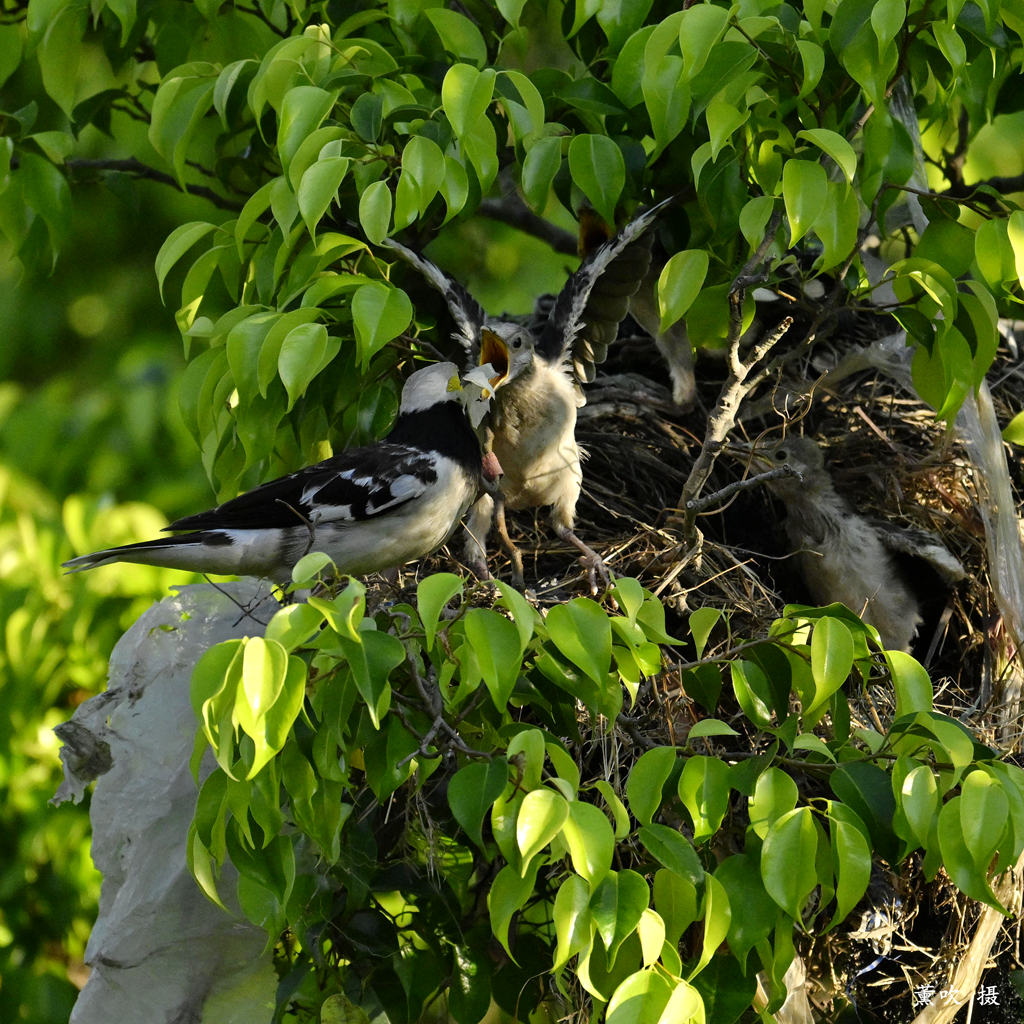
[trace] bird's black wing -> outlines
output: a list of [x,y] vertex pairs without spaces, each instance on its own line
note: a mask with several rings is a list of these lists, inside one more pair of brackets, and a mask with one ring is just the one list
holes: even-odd
[[380,244],[394,251],[413,267],[443,296],[456,326],[455,337],[466,351],[468,357],[467,366],[475,366],[479,355],[480,331],[485,319],[485,313],[483,309],[462,285],[435,264],[416,251],[390,238],[386,238]]
[[[556,299],[550,315],[541,330],[536,350],[539,355],[548,362],[559,362],[571,354],[581,366],[576,372],[585,380],[593,373],[585,367],[603,356],[603,352],[581,352],[577,361],[574,347],[585,321],[585,312],[594,287],[610,264],[619,257],[648,230],[663,210],[675,197],[671,197],[644,210],[630,221],[612,238],[590,254],[570,277]],[[640,274],[631,285],[632,291],[636,290],[646,268]]]
[[384,442],[371,446],[353,449],[284,477],[271,481],[207,511],[179,519],[168,526],[166,530],[250,529],[295,527],[305,523],[321,523],[365,520],[390,511],[419,496],[437,480],[437,456],[416,446]]

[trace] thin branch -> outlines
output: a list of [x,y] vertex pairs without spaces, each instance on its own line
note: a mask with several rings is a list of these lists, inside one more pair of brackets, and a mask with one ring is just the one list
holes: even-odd
[[209,188],[197,185],[186,185],[183,189],[179,182],[170,175],[143,164],[135,158],[121,159],[91,159],[73,158],[65,161],[65,166],[72,170],[116,171],[129,174],[142,179],[151,180],[208,200],[218,208],[237,212],[242,209],[243,204],[226,198]]
[[741,480],[735,481],[720,489],[708,495],[693,500],[685,507],[689,510],[699,513],[712,506],[720,503],[743,490],[756,486],[771,480],[799,475],[792,467],[787,464]]
[[486,217],[506,224],[542,240],[549,244],[556,252],[575,256],[578,252],[577,238],[570,232],[555,225],[533,212],[518,195],[514,194],[500,199],[485,199],[481,201],[477,212]]

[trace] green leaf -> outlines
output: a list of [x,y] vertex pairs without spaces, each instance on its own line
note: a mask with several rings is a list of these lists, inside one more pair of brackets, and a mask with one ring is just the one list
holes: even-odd
[[841,182],[828,181],[828,199],[819,216],[814,222],[813,230],[822,243],[822,252],[815,264],[816,271],[825,271],[845,262],[852,254],[857,244],[860,211],[856,190]]
[[616,206],[625,184],[625,162],[622,152],[613,140],[604,135],[584,134],[573,138],[569,145],[568,156],[569,169],[573,180],[583,192],[599,215],[609,224],[616,223]]
[[1006,234],[1013,253],[1016,278],[1018,282],[1024,283],[1024,211],[1014,210],[1006,222]]
[[730,906],[740,910],[731,915],[727,937],[730,949],[741,965],[745,967],[748,951],[771,935],[779,916],[778,907],[764,888],[756,858],[748,854],[739,854],[728,857],[719,864],[715,871],[715,877],[727,893]]
[[828,129],[817,128],[800,130],[797,134],[797,138],[806,139],[821,150],[832,159],[841,171],[846,179],[847,183],[852,184],[857,169],[857,157],[852,145],[842,136],[835,132]]
[[928,765],[920,764],[909,772],[904,779],[898,793],[899,803],[911,832],[911,837],[926,851],[932,849],[937,841],[936,823],[940,802],[938,789],[934,774]]
[[352,105],[349,116],[353,127],[362,140],[368,142],[376,142],[379,137],[383,121],[383,98],[375,93],[363,92]]
[[907,10],[904,0],[878,0],[871,6],[870,20],[880,48],[886,48],[893,42],[906,20]]
[[482,825],[484,818],[501,795],[507,783],[507,764],[503,757],[486,762],[472,762],[461,769],[451,778],[447,791],[449,805],[456,820],[477,847],[484,849],[482,834]]
[[803,98],[815,89],[820,81],[824,70],[825,62],[825,56],[824,49],[817,43],[810,40],[797,40],[796,45],[800,54],[802,69],[802,79],[798,97]]
[[979,867],[972,850],[968,848],[963,830],[963,816],[961,812],[961,797],[957,796],[942,805],[938,818],[938,835],[943,867],[956,886],[967,896],[1008,915],[1008,910],[1000,904],[993,894],[988,882],[987,867]]
[[253,740],[255,745],[254,770],[249,773],[250,779],[277,752],[269,747],[263,725],[268,710],[276,701],[282,692],[287,671],[288,655],[283,646],[274,641],[267,642],[261,637],[250,637],[244,642],[241,672],[236,692],[233,719]]
[[677,754],[675,748],[662,746],[646,751],[637,759],[630,772],[626,785],[626,793],[633,815],[641,825],[648,825],[661,804],[663,789],[677,762]]
[[762,670],[752,662],[741,659],[730,663],[730,672],[734,693],[744,713],[751,722],[760,728],[766,728],[772,725],[772,713],[769,703],[768,682]]
[[833,791],[840,801],[849,806],[867,826],[871,835],[873,848],[893,864],[897,859],[898,847],[892,827],[895,805],[890,776],[875,764],[860,762],[850,762],[840,766],[831,773],[830,784]]
[[305,138],[317,129],[331,111],[338,94],[313,85],[300,85],[289,89],[285,95],[281,107],[277,140],[277,146],[283,169],[287,171],[290,161]]
[[854,644],[850,631],[841,620],[831,617],[823,617],[815,622],[811,638],[811,671],[815,686],[814,702],[804,709],[805,716],[813,716],[845,682],[852,670],[854,658]]
[[493,125],[486,117],[482,117],[460,137],[460,144],[475,172],[479,182],[481,192],[487,192],[498,173],[497,137]]
[[518,26],[518,22],[523,8],[527,0],[496,0],[496,6],[504,18],[513,28]]
[[339,633],[339,642],[352,673],[357,688],[365,703],[374,727],[379,729],[381,720],[390,705],[390,691],[389,678],[392,671],[405,661],[406,653],[401,641],[391,635],[371,629],[359,631],[354,638]]
[[163,299],[163,286],[167,275],[172,268],[192,246],[216,228],[215,224],[206,222],[193,221],[181,225],[174,229],[161,246],[155,260],[155,268],[161,300]]
[[[728,934],[732,915],[728,894],[721,882],[712,873],[705,876],[705,891],[703,905],[704,928],[701,955],[696,965],[690,973],[691,980],[707,965]],[[738,906],[737,911],[742,912],[742,908]]]
[[562,140],[557,137],[546,137],[538,140],[530,147],[523,162],[521,173],[521,183],[524,195],[528,203],[537,211],[541,211],[546,207],[552,184],[561,165],[562,153]]
[[695,739],[714,736],[735,736],[740,734],[725,722],[714,718],[707,718],[697,721],[687,734],[687,743]]
[[570,874],[560,887],[554,901],[552,915],[557,942],[552,969],[556,974],[572,957],[581,953],[591,944],[594,927],[590,911],[590,888],[586,881],[578,875]]
[[534,856],[542,850],[561,832],[569,817],[570,804],[561,794],[546,788],[538,788],[527,793],[522,801],[516,821],[516,839],[522,858],[521,874],[525,875],[528,867]]
[[682,12],[683,16],[679,24],[678,41],[683,60],[683,73],[685,81],[690,81],[702,70],[713,48],[722,37],[728,24],[730,12],[727,8],[702,3],[693,5]]
[[[664,923],[667,942],[674,947],[682,934],[697,918],[697,888],[693,882],[666,868],[660,868],[654,873],[653,886],[654,904]],[[777,916],[777,910],[772,902],[773,913]]]
[[678,784],[678,792],[680,799],[689,812],[694,825],[694,841],[710,838],[721,825],[729,806],[731,770],[729,765],[719,759],[702,755],[693,755],[686,760]]
[[386,181],[376,181],[367,186],[360,197],[359,208],[359,220],[366,237],[371,243],[379,245],[389,234],[393,203],[391,191]]
[[829,925],[829,930],[844,920],[863,897],[870,880],[872,863],[871,850],[864,825],[852,810],[836,801],[829,801],[829,817],[835,885],[836,910]]
[[439,189],[446,205],[446,215],[443,224],[460,213],[464,208],[469,197],[469,179],[466,169],[460,162],[450,155],[445,155],[445,176]]
[[446,74],[442,84],[441,96],[443,108],[456,135],[461,139],[475,128],[480,120],[484,118],[492,98],[496,73],[492,68],[480,71],[470,65],[459,63],[452,66]]
[[773,196],[756,196],[745,203],[739,214],[739,227],[751,250],[756,250],[760,245],[763,239],[766,227],[774,210],[775,200]]
[[757,836],[763,840],[774,822],[794,809],[799,797],[798,787],[790,776],[776,766],[769,766],[757,778],[753,795],[748,798],[748,810],[751,828]]
[[971,855],[978,870],[984,874],[989,868],[992,858],[1006,834],[1009,815],[1009,802],[998,782],[991,775],[980,769],[975,769],[966,775],[961,784],[960,821],[964,844]]
[[297,647],[301,647],[321,630],[323,623],[323,615],[303,602],[284,606],[275,613],[267,627],[265,634],[265,640],[278,642],[289,653]]
[[218,70],[215,65],[197,62],[183,66],[161,83],[154,98],[149,130],[149,139],[155,150],[173,166],[176,180],[185,189],[185,165],[192,139],[199,124],[212,105]]
[[684,250],[674,254],[665,264],[658,281],[658,295],[660,319],[660,330],[664,332],[686,314],[699,294],[707,274],[709,263],[709,254],[704,250]]
[[482,608],[471,608],[465,616],[465,631],[467,639],[472,646],[485,683],[490,693],[493,702],[498,711],[504,711],[520,672],[522,652],[519,641],[519,634],[514,624],[497,612]]
[[695,885],[701,884],[704,877],[704,870],[693,846],[678,830],[659,824],[648,824],[640,827],[637,833],[638,838],[644,847],[661,865]]
[[522,908],[534,893],[534,887],[540,860],[535,860],[529,863],[523,876],[509,865],[504,866],[498,873],[487,895],[487,901],[492,932],[514,963],[518,963],[509,944],[509,927],[513,915]]
[[354,294],[351,304],[360,365],[365,370],[371,358],[389,342],[400,335],[411,324],[413,313],[411,302],[403,291],[375,281],[361,286]]
[[[624,804],[608,780],[600,779],[593,783],[594,788],[598,790],[613,818],[615,841],[620,842],[626,838],[630,831],[629,815]],[[579,784],[579,770],[574,761],[569,760],[576,772],[575,789]],[[561,771],[559,772],[560,777],[564,777]]]
[[1015,230],[1014,236],[1018,243],[1016,247],[1010,241],[1007,221],[1000,218],[993,218],[982,222],[975,233],[974,244],[974,255],[986,283],[998,293],[1006,283],[1019,281],[1018,267],[1020,261],[1017,252],[1024,253],[1024,236],[1020,230]]
[[487,49],[484,39],[476,25],[466,17],[458,12],[434,6],[423,11],[439,36],[443,48],[457,58],[464,58],[481,68],[487,61]]
[[564,604],[556,605],[549,610],[546,620],[546,627],[553,643],[566,658],[578,667],[600,687],[604,685],[610,670],[611,661],[612,631],[607,615],[596,602],[588,598],[575,598]]
[[817,836],[811,811],[809,807],[799,807],[781,816],[770,826],[761,850],[760,869],[766,890],[779,906],[795,920],[800,921],[805,900],[818,882],[814,866],[817,852]]
[[679,978],[667,977],[653,967],[630,975],[618,985],[611,997],[604,1019],[607,1024],[700,1024],[705,1020],[703,1003],[699,994],[689,983]]
[[421,580],[417,586],[417,606],[425,634],[425,649],[429,651],[433,648],[441,614],[445,606],[456,596],[462,594],[463,587],[461,578],[454,574],[442,572],[433,574]]
[[941,52],[948,61],[955,72],[963,69],[967,59],[967,50],[964,42],[954,28],[942,20],[931,21],[930,27]]
[[569,803],[569,815],[562,830],[575,871],[589,882],[593,890],[610,869],[615,849],[615,837],[609,820],[600,809],[591,804],[576,800]]
[[613,967],[619,949],[626,938],[635,931],[650,903],[650,890],[642,875],[627,869],[616,872],[608,872],[597,886],[591,881],[593,896],[590,902],[592,917],[606,949],[608,966]]
[[410,140],[403,151],[402,160],[402,172],[397,189],[395,209],[395,229],[404,228],[425,212],[437,194],[446,177],[446,163],[444,154],[435,142],[423,136],[417,136]]
[[819,163],[797,159],[790,159],[784,164],[782,178],[783,196],[790,227],[789,246],[794,245],[814,224],[821,214],[828,198],[828,180],[824,169]]
[[1024,445],[1024,410],[1014,416],[1002,431],[1002,435],[1003,440],[1009,443],[1020,445]]
[[302,176],[296,195],[299,212],[312,237],[316,237],[316,229],[321,218],[336,198],[339,187],[347,172],[350,160],[346,157],[332,156],[319,160],[306,169]]
[[885,655],[896,697],[896,717],[920,711],[931,711],[933,704],[933,687],[927,671],[919,662],[910,655],[901,651],[886,651]]
[[304,393],[309,384],[334,358],[340,349],[340,340],[328,335],[324,324],[308,323],[293,328],[283,339],[278,359],[278,372],[288,394],[288,411]]

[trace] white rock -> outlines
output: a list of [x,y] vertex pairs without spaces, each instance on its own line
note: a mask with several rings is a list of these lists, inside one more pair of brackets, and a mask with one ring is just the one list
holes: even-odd
[[[272,1019],[277,981],[263,931],[237,913],[229,914],[208,900],[192,878],[186,862],[186,842],[198,790],[188,767],[197,728],[189,697],[192,666],[211,645],[230,638],[260,634],[276,607],[263,584],[246,581],[217,587],[209,585],[188,586],[148,610],[119,641],[110,659],[108,691],[84,703],[58,733],[64,741],[65,780],[53,801],[80,800],[86,786],[98,775],[91,805],[93,861],[103,875],[99,914],[85,953],[92,972],[74,1007],[70,1024],[157,1024],[259,1024]],[[220,893],[230,907],[235,883],[227,865]]]

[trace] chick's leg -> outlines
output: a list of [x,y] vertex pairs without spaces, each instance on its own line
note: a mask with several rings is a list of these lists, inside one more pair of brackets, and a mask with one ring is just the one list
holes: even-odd
[[495,495],[494,510],[494,519],[498,534],[512,562],[513,574],[513,584],[518,590],[523,590],[525,586],[522,555],[518,548],[512,540],[508,532],[505,516],[505,505],[503,497],[500,492]]
[[611,582],[610,574],[602,558],[575,534],[571,528],[554,521],[553,526],[558,537],[564,541],[571,544],[581,551],[582,556],[579,560],[581,565],[587,570],[588,577],[592,594],[597,595],[599,591],[597,579],[599,575],[604,586],[609,586]]

